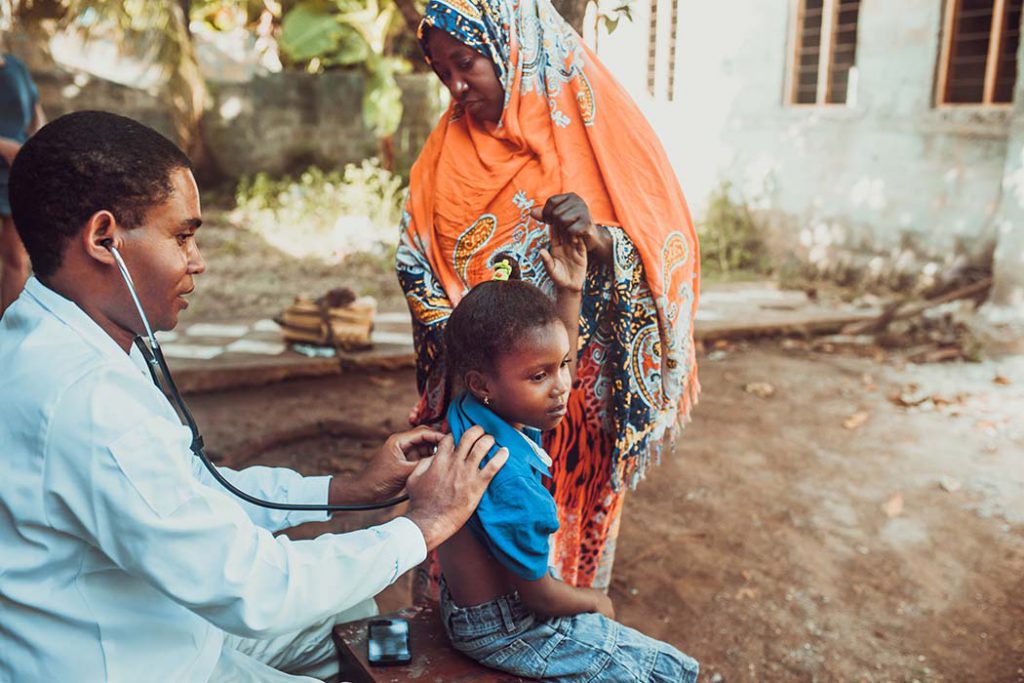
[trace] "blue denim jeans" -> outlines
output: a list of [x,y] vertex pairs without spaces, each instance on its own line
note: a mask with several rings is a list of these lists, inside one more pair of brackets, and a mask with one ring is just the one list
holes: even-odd
[[695,683],[700,665],[695,660],[668,644],[654,639],[596,613],[584,613],[569,617],[543,618],[526,609],[516,593],[483,604],[464,608],[455,605],[442,580],[441,611],[445,628],[454,647],[481,664],[515,675],[560,683],[585,683],[603,681],[618,683]]

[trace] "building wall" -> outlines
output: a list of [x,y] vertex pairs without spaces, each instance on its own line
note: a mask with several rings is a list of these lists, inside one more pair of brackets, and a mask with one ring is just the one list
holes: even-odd
[[[210,154],[227,177],[232,178],[261,171],[278,174],[312,162],[328,168],[362,160],[379,152],[374,134],[363,124],[362,111],[363,76],[360,72],[334,71],[318,75],[291,72],[269,74],[241,83],[208,82],[210,100],[203,122],[203,130]],[[101,109],[132,117],[174,139],[174,128],[168,107],[157,93],[62,69],[37,52],[24,48],[17,51],[31,66],[48,119],[76,110]],[[403,93],[403,120],[394,138],[396,169],[407,172],[441,113],[440,90],[433,74],[398,76]]]
[[[1024,78],[1017,78],[1003,182],[1003,195],[994,223],[996,241],[993,262],[994,286],[991,294],[975,324],[976,331],[980,331],[988,346],[997,351],[1024,354]],[[1024,74],[1024,48],[1018,52],[1018,74]]]
[[[360,161],[378,153],[377,140],[363,122],[361,105],[364,81],[361,72],[333,71],[322,74],[280,73],[257,77],[248,83],[211,83],[211,90],[214,101],[203,121],[206,138],[221,169],[231,177],[258,171],[277,173],[304,163],[328,166]],[[396,168],[405,172],[410,167],[441,113],[437,80],[431,73],[397,77],[403,92],[403,119],[395,138]]]
[[933,91],[940,46],[942,3],[935,0],[865,0],[861,3],[856,64],[860,74],[855,103],[848,106],[796,107],[783,103],[795,1],[734,0],[728,3],[681,2],[675,102],[646,94],[646,62],[635,55],[646,52],[649,11],[641,1],[632,26],[598,38],[600,55],[649,110],[698,218],[710,194],[723,180],[731,183],[735,195],[758,209],[771,230],[776,245],[830,272],[853,272],[895,282],[905,273],[947,274],[971,261],[987,260],[996,240],[994,218],[1000,205],[1011,111],[975,108],[935,109]]

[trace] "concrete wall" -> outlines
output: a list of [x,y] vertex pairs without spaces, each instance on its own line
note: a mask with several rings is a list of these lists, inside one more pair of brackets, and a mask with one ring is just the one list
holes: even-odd
[[668,54],[659,35],[659,84],[653,99],[646,91],[647,3],[635,3],[635,22],[599,39],[600,55],[650,112],[698,217],[710,193],[722,180],[732,183],[736,195],[757,208],[772,231],[778,246],[830,272],[853,272],[896,283],[902,274],[926,272],[940,278],[971,261],[986,262],[996,241],[994,218],[1000,205],[1011,113],[1008,109],[935,109],[933,90],[939,55],[942,3],[935,0],[865,0],[861,3],[857,55],[860,83],[851,106],[793,107],[783,101],[795,1],[734,0],[728,3],[680,2],[676,99],[670,102],[662,95]]
[[[377,139],[363,123],[361,104],[364,77],[360,72],[336,71],[315,75],[300,73],[275,73],[257,77],[246,83],[208,83],[211,98],[202,124],[211,156],[229,178],[260,171],[278,174],[312,162],[328,168],[359,161],[378,153]],[[174,139],[174,130],[169,110],[158,94],[63,69],[24,45],[15,52],[24,57],[32,69],[47,116],[52,119],[61,114],[82,109],[103,109],[135,118]],[[407,171],[441,113],[440,90],[433,74],[398,76],[403,93],[404,112],[401,127],[394,137],[396,170]]]
[[[377,140],[363,122],[361,103],[364,83],[362,73],[333,71],[318,75],[299,73],[279,73],[258,77],[247,83],[211,83],[211,92],[214,100],[203,122],[206,139],[220,167],[231,177],[262,170],[277,173],[307,161],[327,166],[359,161],[378,152]],[[403,93],[403,120],[395,139],[396,168],[403,171],[409,168],[440,115],[441,108],[436,78],[431,75],[410,75],[398,77]]]
[[47,65],[43,68],[37,63],[29,62],[32,73],[40,92],[41,100],[47,119],[51,120],[61,115],[75,111],[94,109],[114,112],[133,118],[174,139],[174,128],[168,107],[153,93],[82,74],[75,74]]
[[[996,241],[993,263],[994,279],[993,290],[975,325],[985,339],[989,347],[999,351],[1024,354],[1024,79],[1019,75],[1016,84],[1004,174],[1002,199],[994,221]],[[1018,53],[1018,74],[1024,74],[1024,48]]]

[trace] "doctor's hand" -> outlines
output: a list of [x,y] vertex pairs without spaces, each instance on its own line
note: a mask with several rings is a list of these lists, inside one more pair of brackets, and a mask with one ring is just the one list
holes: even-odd
[[475,510],[489,483],[508,459],[508,451],[502,447],[482,470],[479,465],[494,444],[494,438],[486,434],[480,427],[474,426],[465,432],[457,447],[449,434],[439,442],[435,455],[419,462],[406,484],[411,503],[405,515],[418,526],[423,534],[428,551],[437,547],[460,529]]
[[389,437],[360,473],[350,478],[333,477],[330,483],[329,504],[363,504],[383,501],[398,494],[404,487],[420,460],[430,456],[444,435],[425,426],[397,433]]

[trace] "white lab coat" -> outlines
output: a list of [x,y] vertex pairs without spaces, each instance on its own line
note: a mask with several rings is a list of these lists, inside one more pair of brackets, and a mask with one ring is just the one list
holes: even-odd
[[[208,681],[221,659],[226,633],[238,639],[268,639],[299,631],[369,599],[426,556],[420,529],[405,517],[366,530],[302,541],[273,536],[273,532],[302,522],[327,519],[324,513],[278,512],[241,503],[218,485],[188,448],[191,437],[164,396],[153,385],[137,348],[129,356],[76,305],[33,278],[0,322],[0,681],[6,683],[42,681]],[[329,477],[305,477],[284,468],[256,467],[223,473],[243,490],[275,501],[326,502]]]

